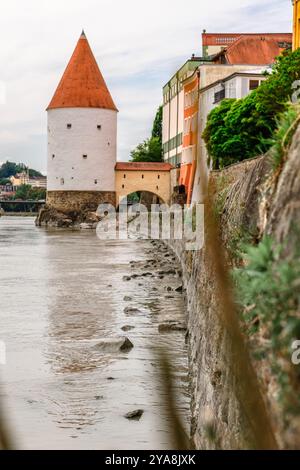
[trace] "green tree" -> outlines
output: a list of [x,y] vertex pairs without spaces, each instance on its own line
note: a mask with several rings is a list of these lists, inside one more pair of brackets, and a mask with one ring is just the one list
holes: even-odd
[[232,107],[236,100],[232,99],[224,99],[218,107],[213,110],[210,114],[208,118],[207,124],[203,134],[203,138],[206,142],[207,148],[209,155],[213,157],[214,164],[214,168],[218,169],[224,165],[222,164],[228,164],[228,159],[224,161],[223,152],[223,146],[224,142],[227,142],[229,138],[226,126],[225,125],[225,119],[229,111]]
[[46,190],[41,188],[33,188],[29,185],[23,184],[25,185],[20,185],[17,189],[15,194],[14,199],[29,200],[36,200],[45,199],[46,194]]
[[1,178],[0,181],[0,185],[3,185],[10,184],[10,180],[7,178]]
[[0,168],[0,178],[8,178],[16,174],[17,173],[18,165],[12,162],[6,161]]
[[272,137],[282,114],[287,110],[289,101],[294,91],[293,83],[300,78],[300,49],[293,52],[287,51],[277,58],[272,74],[255,90],[243,99],[235,100],[225,100],[209,114],[203,136],[214,168],[219,168],[234,162],[253,157],[268,150],[272,144]]
[[155,138],[155,137],[159,138],[160,142],[162,142],[162,124],[163,112],[163,108],[164,107],[160,106],[157,111],[153,124],[152,133],[152,137]]
[[158,162],[162,161],[162,151],[161,142],[158,137],[151,137],[151,138],[138,145],[131,153],[131,158],[133,162]]
[[38,171],[31,168],[29,168],[28,172],[30,177],[38,177],[43,176],[42,173],[41,173]]
[[153,124],[152,132],[151,137],[138,145],[131,153],[131,161],[136,162],[161,162],[163,157],[162,146],[162,106],[160,106],[157,111]]

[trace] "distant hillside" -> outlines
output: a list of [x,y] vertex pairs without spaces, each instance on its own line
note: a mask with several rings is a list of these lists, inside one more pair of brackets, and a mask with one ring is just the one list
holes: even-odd
[[[8,161],[7,161],[0,166],[0,180],[10,178],[10,177],[22,172],[27,171],[27,168],[25,164],[21,163],[16,164],[16,163]],[[39,171],[29,168],[29,175],[30,177],[39,176],[43,176]]]

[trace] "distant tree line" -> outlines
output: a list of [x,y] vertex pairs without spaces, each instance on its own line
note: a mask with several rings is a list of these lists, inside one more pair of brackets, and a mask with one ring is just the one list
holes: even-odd
[[42,188],[34,188],[30,185],[24,184],[18,187],[15,194],[12,199],[15,200],[21,199],[22,200],[42,200],[46,198],[46,189]]
[[7,161],[0,166],[0,182],[4,180],[8,181],[8,180],[11,176],[15,176],[16,174],[21,173],[28,170],[28,173],[30,177],[34,177],[43,176],[40,172],[31,168],[28,169],[25,164],[21,163],[16,163],[8,161]]

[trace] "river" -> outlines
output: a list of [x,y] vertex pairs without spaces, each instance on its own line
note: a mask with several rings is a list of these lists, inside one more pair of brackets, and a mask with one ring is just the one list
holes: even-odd
[[[63,231],[35,228],[34,218],[12,217],[0,217],[0,340],[6,344],[6,365],[0,365],[1,398],[15,447],[20,449],[168,449],[172,444],[172,419],[164,405],[166,399],[158,351],[161,345],[165,346],[170,356],[177,410],[187,430],[189,426],[189,405],[187,355],[184,332],[178,331],[159,333],[158,325],[169,319],[184,320],[185,305],[182,293],[173,290],[182,283],[178,275],[159,276],[159,269],[170,263],[172,255],[147,241],[100,241],[93,231]],[[127,335],[134,346],[129,352],[97,348],[98,342],[104,338],[113,338],[120,335]],[[145,410],[140,420],[128,420],[123,415],[137,409]],[[126,325],[134,328],[125,333],[121,328]],[[128,307],[136,308],[130,314],[123,312]],[[157,264],[149,266],[148,260],[154,258]],[[149,275],[143,278],[144,266]],[[134,273],[135,277],[124,281]]]

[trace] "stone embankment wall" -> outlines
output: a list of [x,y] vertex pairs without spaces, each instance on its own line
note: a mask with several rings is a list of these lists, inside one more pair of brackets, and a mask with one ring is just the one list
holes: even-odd
[[116,196],[115,192],[87,191],[47,191],[47,205],[53,209],[63,213],[78,212],[87,210],[92,211],[96,211],[99,205],[105,203],[112,204],[114,207],[116,203]]
[[[184,242],[173,240],[170,244],[182,263],[183,275],[187,298],[187,307],[192,405],[192,438],[196,447],[200,449],[220,448],[225,449],[247,448],[256,447],[252,424],[245,405],[236,394],[234,367],[230,361],[233,355],[229,353],[230,343],[230,331],[226,331],[218,313],[216,282],[206,248],[198,252],[185,251]],[[230,269],[231,263],[229,247],[246,232],[251,234],[253,240],[260,240],[264,234],[269,234],[278,242],[285,241],[289,254],[293,254],[298,235],[292,229],[296,222],[300,225],[300,127],[296,132],[287,158],[280,170],[274,171],[268,155],[240,163],[222,171],[212,173],[210,184],[212,201],[217,207],[220,224],[220,235],[227,254],[227,261]],[[279,448],[300,448],[300,424],[297,416],[286,428],[282,411],[278,405],[276,384],[273,378],[270,365],[263,362],[253,363],[260,385],[272,431]]]
[[100,191],[48,191],[47,194],[46,206],[40,210],[36,220],[36,225],[60,228],[74,228],[95,229],[100,219],[100,215],[96,213],[100,204],[107,204],[116,205],[116,192]]

